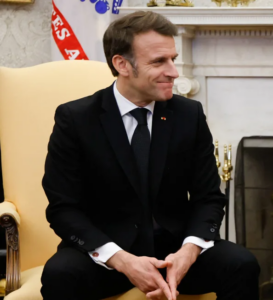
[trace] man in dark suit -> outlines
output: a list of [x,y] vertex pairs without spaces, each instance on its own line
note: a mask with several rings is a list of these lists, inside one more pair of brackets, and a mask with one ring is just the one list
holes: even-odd
[[62,240],[57,252],[46,264],[42,278],[42,294],[45,300],[64,299],[88,299],[97,300],[124,292],[136,285],[150,299],[161,299],[164,295],[170,300],[176,299],[178,293],[193,294],[216,292],[219,300],[257,300],[259,267],[256,260],[247,250],[232,243],[220,239],[219,230],[224,214],[223,210],[226,200],[219,188],[220,181],[215,161],[211,135],[200,103],[172,94],[173,83],[178,74],[174,64],[177,54],[173,37],[178,33],[176,27],[162,16],[151,12],[138,12],[119,19],[110,25],[104,36],[104,48],[108,64],[117,80],[113,85],[88,97],[61,105],[57,108],[54,129],[50,139],[43,186],[49,200],[47,218],[55,232]]

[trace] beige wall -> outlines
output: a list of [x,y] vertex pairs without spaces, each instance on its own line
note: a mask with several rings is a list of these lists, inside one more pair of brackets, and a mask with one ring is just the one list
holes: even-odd
[[16,68],[31,66],[50,61],[50,37],[51,31],[50,22],[52,7],[51,0],[35,0],[34,4],[23,5],[13,4],[0,4],[0,66]]

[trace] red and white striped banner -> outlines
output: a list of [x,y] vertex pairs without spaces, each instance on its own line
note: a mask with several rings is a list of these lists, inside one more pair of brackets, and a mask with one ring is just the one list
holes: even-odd
[[65,60],[89,60],[76,36],[71,27],[65,18],[56,6],[53,0],[52,3],[53,3],[52,24],[52,33],[54,40]]
[[[117,16],[118,6],[122,4],[122,0],[75,0],[71,1],[63,0],[52,0],[53,9],[52,18],[52,35],[51,52],[52,60],[88,60],[105,61],[102,41],[103,35],[108,26]],[[111,11],[110,4],[114,5]],[[114,1],[109,4],[108,1]]]

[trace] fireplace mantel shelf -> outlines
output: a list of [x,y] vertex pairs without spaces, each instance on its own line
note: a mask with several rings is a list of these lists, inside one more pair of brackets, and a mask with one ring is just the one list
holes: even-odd
[[199,26],[273,26],[273,7],[245,8],[237,8],[225,7],[221,8],[197,7],[120,7],[120,14],[128,14],[136,11],[143,10],[147,11],[151,10],[164,15],[165,16],[176,25]]

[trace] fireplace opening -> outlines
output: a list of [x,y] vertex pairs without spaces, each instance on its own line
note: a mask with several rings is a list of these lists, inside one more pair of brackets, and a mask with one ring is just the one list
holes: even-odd
[[249,249],[257,258],[261,268],[260,281],[261,295],[260,300],[273,299],[273,137],[254,136],[252,137],[244,137],[239,143],[237,152],[235,170],[235,196],[234,200],[235,210],[235,217],[236,237],[237,243]]

